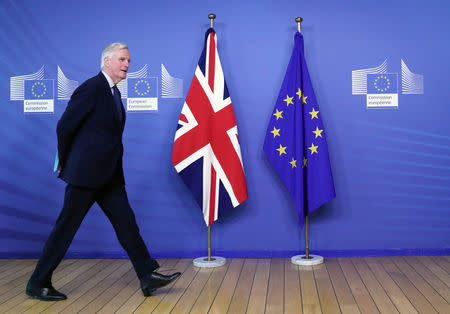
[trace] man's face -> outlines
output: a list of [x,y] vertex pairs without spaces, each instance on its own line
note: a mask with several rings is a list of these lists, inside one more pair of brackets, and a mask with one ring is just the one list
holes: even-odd
[[130,59],[130,54],[128,49],[119,49],[114,52],[112,58],[105,57],[104,62],[104,70],[111,78],[115,84],[126,78],[127,72],[129,67]]

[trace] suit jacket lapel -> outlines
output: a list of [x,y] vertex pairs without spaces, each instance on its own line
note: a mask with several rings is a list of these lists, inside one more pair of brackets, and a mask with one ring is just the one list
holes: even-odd
[[[99,75],[102,79],[104,81],[105,93],[107,96],[108,101],[114,112],[114,118],[118,126],[119,126],[121,130],[122,132],[124,128],[125,118],[125,111],[121,100],[121,104],[122,112],[120,113],[118,112],[112,92],[108,82],[106,78],[103,74],[104,73],[100,72]],[[122,116],[122,118],[120,122],[119,117]]]

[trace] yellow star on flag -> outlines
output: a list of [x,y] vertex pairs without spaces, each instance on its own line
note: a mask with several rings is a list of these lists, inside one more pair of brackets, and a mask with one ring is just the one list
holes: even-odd
[[277,121],[279,118],[283,118],[282,114],[284,112],[282,111],[278,111],[280,110],[276,109],[276,113],[272,114],[277,117]]
[[304,156],[303,158],[303,164],[302,168],[307,167],[307,160]]
[[296,161],[293,157],[291,162],[289,162],[291,165],[293,170],[294,167],[298,167],[296,165],[297,159]]
[[317,148],[319,147],[317,146],[315,146],[313,142],[310,148],[309,146],[308,149],[312,150],[311,151],[311,156],[314,152],[318,154]]
[[315,111],[314,107],[312,110],[313,111],[308,113],[311,114],[311,120],[315,118],[316,118],[318,119],[318,115],[319,111]]
[[279,155],[281,156],[283,154],[287,154],[286,151],[287,146],[285,147],[283,147],[280,143],[280,147],[277,149],[275,150],[279,151]]
[[317,126],[315,131],[311,131],[315,134],[315,138],[320,137],[322,137],[321,132],[322,134],[323,130],[320,130]]
[[302,99],[302,101],[305,105],[307,103],[306,100],[308,97],[309,96],[304,96],[303,94]]
[[302,92],[300,88],[298,88],[298,92],[296,93],[298,96],[299,101],[301,98],[302,100]]
[[293,97],[289,97],[287,94],[286,99],[282,100],[285,101],[287,106],[289,106],[289,104],[293,104],[293,100],[292,102]]
[[272,131],[269,132],[273,133],[273,138],[277,137],[275,136],[280,136],[280,132],[279,134],[280,129],[276,129],[275,125],[274,128]]

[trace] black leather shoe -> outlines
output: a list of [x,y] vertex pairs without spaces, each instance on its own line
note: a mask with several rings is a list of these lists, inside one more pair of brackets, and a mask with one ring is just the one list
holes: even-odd
[[61,301],[67,299],[66,295],[63,294],[57,291],[53,286],[39,287],[33,286],[29,281],[26,288],[26,294],[32,298],[41,300],[46,301]]
[[144,282],[141,282],[141,288],[145,297],[150,296],[152,291],[153,292],[157,289],[167,285],[168,284],[180,276],[181,275],[180,271],[170,275],[164,275],[156,272],[152,272],[149,279]]

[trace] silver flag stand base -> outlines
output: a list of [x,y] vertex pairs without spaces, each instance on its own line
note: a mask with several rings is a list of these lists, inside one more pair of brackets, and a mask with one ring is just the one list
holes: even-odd
[[293,264],[305,266],[309,266],[318,265],[323,263],[323,257],[321,256],[309,254],[309,259],[306,258],[306,255],[298,255],[291,257],[291,263]]
[[222,257],[212,256],[211,255],[211,260],[208,260],[208,257],[203,257],[197,258],[193,260],[193,265],[197,267],[204,268],[210,268],[219,267],[225,265],[226,261],[226,259]]

